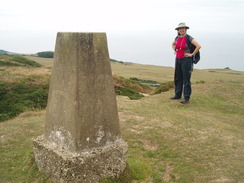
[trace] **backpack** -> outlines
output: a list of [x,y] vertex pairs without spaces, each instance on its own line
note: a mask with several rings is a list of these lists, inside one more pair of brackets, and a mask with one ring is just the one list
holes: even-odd
[[[190,53],[193,53],[196,47],[196,46],[191,43],[189,39],[189,35],[187,33],[186,37],[187,35],[186,40],[186,42],[190,50]],[[200,52],[199,51],[191,58],[193,59],[193,63],[196,64],[200,61]]]

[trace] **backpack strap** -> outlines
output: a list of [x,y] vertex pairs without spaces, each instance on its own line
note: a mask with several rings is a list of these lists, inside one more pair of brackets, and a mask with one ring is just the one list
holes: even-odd
[[192,44],[191,44],[189,35],[187,33],[186,37],[186,41],[187,45],[190,50],[190,53],[192,51],[191,48],[192,48]]
[[194,46],[190,41],[190,37],[187,33],[186,38],[186,42],[188,47],[190,51],[190,53],[193,53],[196,47],[195,48],[195,44]]

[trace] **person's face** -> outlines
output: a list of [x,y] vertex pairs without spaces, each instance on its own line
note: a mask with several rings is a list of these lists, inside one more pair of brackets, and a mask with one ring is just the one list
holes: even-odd
[[178,31],[180,35],[185,35],[187,30],[185,27],[181,27],[183,28],[179,28]]

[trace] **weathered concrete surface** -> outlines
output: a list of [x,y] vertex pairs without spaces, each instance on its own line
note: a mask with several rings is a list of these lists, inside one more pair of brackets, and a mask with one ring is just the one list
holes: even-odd
[[121,139],[117,107],[112,76],[108,51],[106,33],[58,33],[57,35],[53,68],[51,78],[48,101],[46,123],[44,136],[39,137],[34,140],[35,156],[36,162],[40,170],[51,176],[54,182],[84,182],[95,182],[99,177],[116,176],[124,170],[125,166],[125,157],[127,150],[126,143]]
[[56,43],[54,63],[52,74],[48,102],[45,137],[50,140],[60,145],[65,148],[75,152],[82,150],[96,147],[100,147],[104,145],[113,143],[120,138],[120,133],[116,100],[115,96],[108,52],[106,34],[102,33],[58,33]]
[[125,162],[127,150],[127,144],[123,141],[118,142],[111,145],[106,146],[98,148],[91,149],[90,151],[83,152],[79,154],[73,153],[69,151],[63,149],[50,141],[46,140],[44,136],[40,136],[34,140],[35,154],[35,160],[37,164],[40,171],[51,177],[52,181],[56,183],[64,183],[68,182],[73,183],[98,183],[101,178],[110,177],[117,177],[122,173],[126,166]]

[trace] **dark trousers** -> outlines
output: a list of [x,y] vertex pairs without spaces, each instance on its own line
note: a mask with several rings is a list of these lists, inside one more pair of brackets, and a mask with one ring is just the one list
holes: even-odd
[[175,96],[181,98],[182,94],[183,90],[184,92],[184,99],[189,101],[192,90],[191,87],[191,83],[190,78],[191,80],[191,75],[193,67],[192,58],[190,57],[186,57],[181,59],[176,58],[175,63],[175,74],[174,78],[175,88]]

